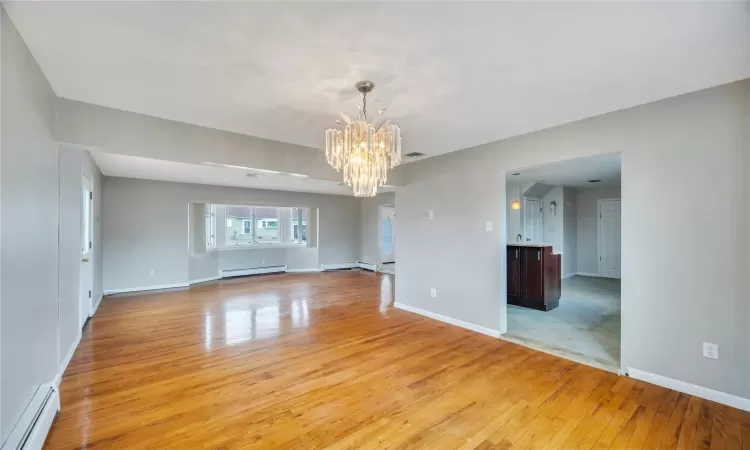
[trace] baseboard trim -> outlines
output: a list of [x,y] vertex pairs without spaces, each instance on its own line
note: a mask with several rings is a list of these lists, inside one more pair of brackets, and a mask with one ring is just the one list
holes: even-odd
[[578,273],[574,273],[576,272],[565,275],[562,276],[561,279],[565,279],[570,278],[574,276],[578,275]]
[[590,277],[599,277],[601,276],[597,273],[581,272],[577,272],[572,275],[576,275]]
[[304,268],[300,269],[287,269],[286,272],[289,273],[304,273],[321,272],[321,269],[317,268]]
[[74,342],[72,343],[61,364],[53,382],[54,386],[57,388],[60,384],[65,371],[71,360],[82,338],[82,333],[79,331]]
[[373,272],[377,272],[378,270],[377,264],[373,264],[362,262],[358,262],[357,264],[360,269],[368,270]]
[[176,284],[159,285],[151,286],[139,287],[119,289],[105,290],[104,293],[105,295],[109,295],[121,293],[138,292],[143,291],[162,290],[167,289],[184,288],[189,287],[189,283],[178,283]]
[[750,412],[750,399],[748,399],[686,382],[647,372],[633,368],[628,368],[627,372],[629,376],[635,379],[705,399]]
[[219,276],[212,276],[214,277],[209,277],[200,279],[192,280],[189,283],[191,286],[195,284],[203,283],[220,279]]
[[419,308],[401,303],[395,301],[394,307],[446,323],[473,331],[493,337],[498,338],[501,336],[499,331],[468,322],[442,315]]
[[321,271],[338,270],[350,269],[355,268],[359,268],[359,264],[355,262],[350,263],[328,264],[321,264]]

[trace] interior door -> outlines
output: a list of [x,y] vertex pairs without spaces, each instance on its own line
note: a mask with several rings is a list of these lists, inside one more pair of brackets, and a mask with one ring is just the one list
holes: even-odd
[[381,240],[380,244],[381,252],[381,263],[391,263],[395,262],[395,236],[394,232],[395,222],[395,207],[382,206],[381,209],[380,226],[381,230],[380,234]]
[[86,176],[82,176],[81,205],[81,246],[79,310],[79,325],[82,329],[90,314],[92,303],[93,279],[93,263],[92,265],[93,245],[93,200],[92,183]]
[[621,202],[618,198],[613,200],[599,200],[598,245],[599,258],[598,271],[600,276],[616,278],[620,278],[621,274]]
[[542,205],[541,200],[536,199],[526,198],[524,206],[524,226],[525,240],[528,242],[543,242],[542,234],[543,230]]

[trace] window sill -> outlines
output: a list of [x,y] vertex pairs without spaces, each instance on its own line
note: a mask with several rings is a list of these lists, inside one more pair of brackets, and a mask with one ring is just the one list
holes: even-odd
[[310,248],[305,244],[253,244],[255,245],[237,246],[230,247],[212,248],[207,248],[205,252],[215,252],[227,251],[248,250],[273,249],[305,248]]

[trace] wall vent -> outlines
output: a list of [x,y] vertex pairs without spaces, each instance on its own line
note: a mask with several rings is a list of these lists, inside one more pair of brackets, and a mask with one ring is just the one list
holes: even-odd
[[407,157],[418,157],[425,156],[425,154],[424,153],[416,152],[412,152],[405,155]]

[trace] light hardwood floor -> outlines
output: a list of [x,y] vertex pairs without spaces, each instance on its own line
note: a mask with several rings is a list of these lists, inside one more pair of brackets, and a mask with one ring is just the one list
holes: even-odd
[[44,448],[209,449],[250,448],[415,448],[436,449],[712,448],[750,449],[750,414],[728,407],[630,379],[392,308],[392,276],[365,272],[336,272],[332,273],[263,276],[208,283],[184,291],[106,297],[89,325],[61,383],[62,407]]

